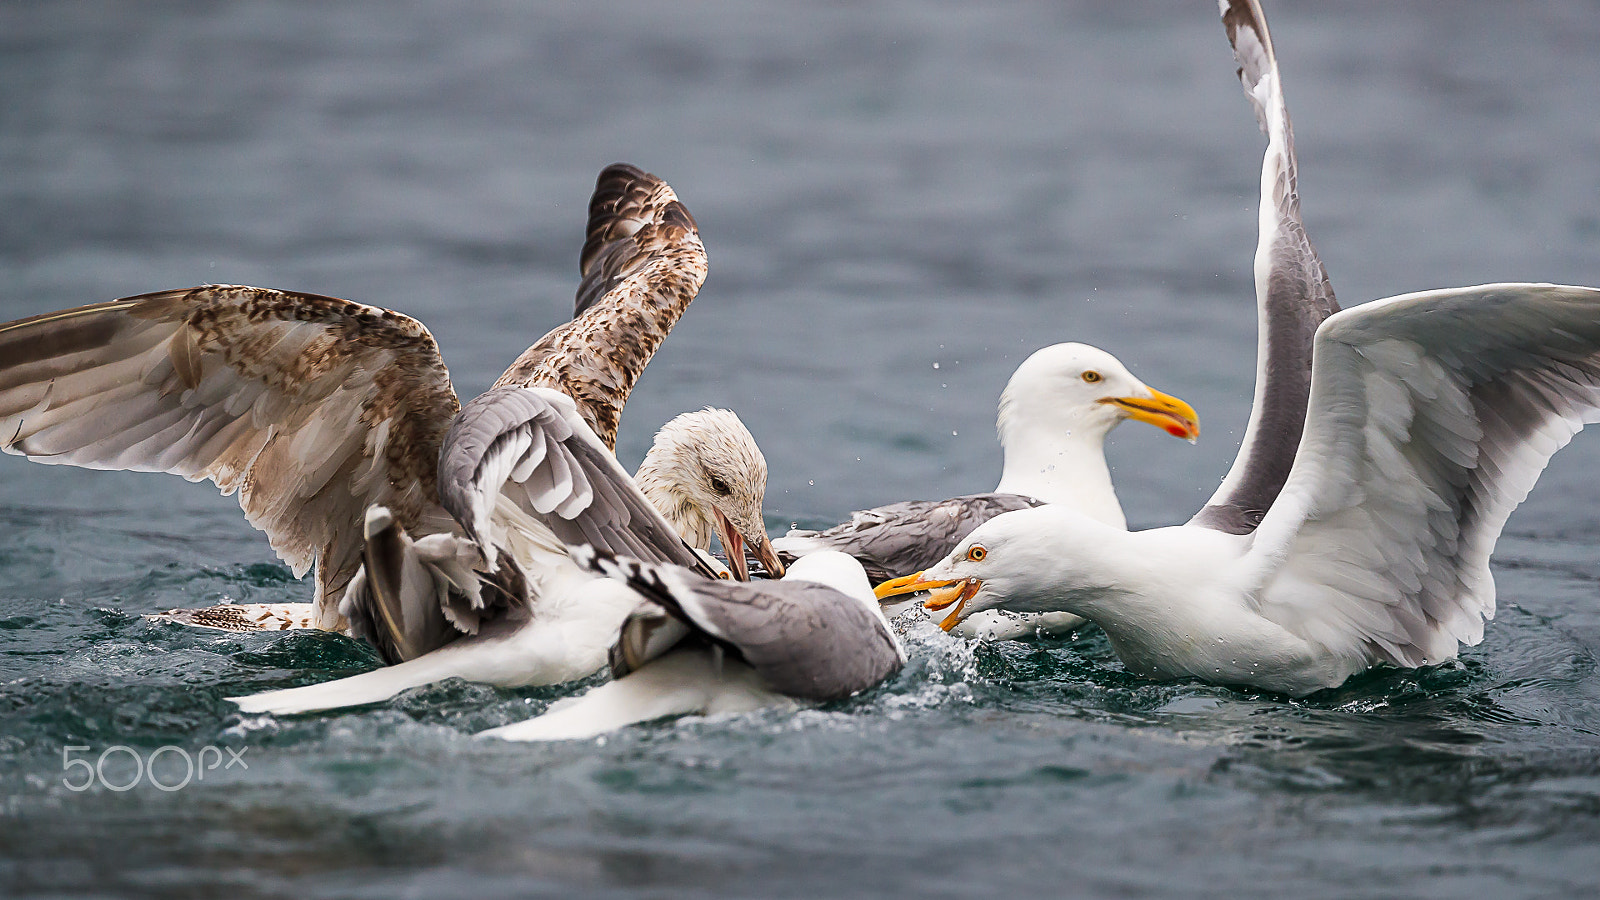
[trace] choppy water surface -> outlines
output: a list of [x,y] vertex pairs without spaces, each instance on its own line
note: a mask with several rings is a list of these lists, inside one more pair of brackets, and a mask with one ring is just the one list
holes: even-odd
[[[438,335],[460,391],[475,394],[528,342],[562,319],[575,286],[584,204],[598,169],[625,159],[668,178],[698,218],[711,258],[711,279],[635,391],[619,452],[631,465],[657,426],[678,411],[715,403],[737,408],[767,451],[770,527],[829,524],[855,507],[991,487],[998,473],[993,401],[1011,369],[1032,349],[1066,338],[1115,351],[1147,382],[1192,401],[1207,429],[1197,448],[1136,425],[1118,430],[1111,449],[1118,489],[1139,527],[1180,521],[1217,483],[1248,415],[1254,343],[1250,294],[1260,139],[1235,80],[1214,4],[12,4],[0,8],[0,320],[131,294],[221,280],[343,295],[408,311]],[[230,498],[163,476],[47,468],[0,458],[0,894],[265,896],[599,895],[1577,896],[1600,886],[1600,439],[1585,433],[1555,461],[1496,553],[1501,614],[1458,664],[1408,674],[1380,671],[1303,702],[1190,683],[1141,683],[1122,671],[1102,638],[966,646],[925,628],[912,632],[913,664],[881,690],[822,710],[636,727],[608,741],[508,747],[470,739],[580,688],[502,691],[459,682],[352,714],[243,720],[220,698],[364,670],[376,657],[351,640],[327,635],[241,636],[189,632],[139,617],[181,603],[305,599]],[[1600,15],[1584,3],[1454,5],[1273,3],[1269,7],[1300,148],[1305,219],[1346,305],[1402,291],[1513,279],[1600,284]],[[243,749],[248,768],[212,769],[204,780],[167,793],[144,783],[126,791],[66,788],[62,748],[92,761],[113,746]],[[112,785],[132,777],[131,753],[107,756]],[[166,783],[184,774],[168,751],[157,769]]]

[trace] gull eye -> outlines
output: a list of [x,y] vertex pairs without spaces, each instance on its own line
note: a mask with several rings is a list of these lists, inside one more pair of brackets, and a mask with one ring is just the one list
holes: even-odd
[[973,545],[968,551],[966,555],[967,559],[974,562],[982,561],[987,555],[986,549],[981,545]]
[[717,574],[718,579],[723,580],[733,580],[733,577],[731,573],[727,571],[719,571]]
[[1103,376],[1095,370],[1089,370],[1082,373],[1081,377],[1084,382],[1092,384],[1097,383],[1103,380]]
[[719,476],[715,474],[709,474],[709,484],[713,491],[720,495],[728,495],[732,493],[731,488],[727,482]]

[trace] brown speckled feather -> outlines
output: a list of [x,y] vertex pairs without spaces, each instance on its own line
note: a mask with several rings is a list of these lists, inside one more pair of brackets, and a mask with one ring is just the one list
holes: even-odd
[[341,594],[361,563],[363,510],[372,503],[387,505],[407,528],[427,532],[449,522],[435,498],[438,447],[459,405],[434,340],[423,325],[399,313],[329,297],[239,286],[212,285],[143,295],[0,325],[0,449],[47,463],[173,473],[194,481],[210,479],[227,495],[236,492],[247,517],[298,575],[316,565],[318,625],[341,628],[335,609]]
[[574,398],[582,415],[607,447],[614,450],[621,411],[640,373],[697,293],[707,274],[706,255],[693,218],[664,181],[633,167],[616,163],[601,172],[591,201],[587,237],[579,262],[584,279],[577,294],[574,319],[551,331],[529,349],[497,380],[495,387],[552,387]]

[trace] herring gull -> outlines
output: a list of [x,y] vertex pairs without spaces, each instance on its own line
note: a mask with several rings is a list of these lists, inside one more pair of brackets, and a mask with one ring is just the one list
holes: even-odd
[[484,732],[481,736],[524,741],[587,738],[634,723],[670,716],[743,712],[769,706],[843,699],[875,686],[898,671],[906,661],[904,651],[877,603],[860,562],[841,552],[823,551],[800,558],[781,581],[741,583],[709,581],[674,566],[644,564],[603,554],[587,554],[590,565],[638,594],[643,601],[624,623],[611,651],[612,682],[552,705],[550,711],[532,719]]
[[[1098,623],[1129,670],[1151,678],[1193,677],[1221,684],[1246,685],[1298,696],[1331,687],[1376,664],[1414,667],[1454,660],[1461,644],[1476,645],[1496,606],[1489,556],[1503,526],[1552,456],[1588,423],[1600,421],[1600,289],[1543,284],[1493,284],[1400,295],[1345,310],[1329,318],[1316,333],[1306,425],[1281,492],[1254,530],[1241,534],[1204,515],[1178,526],[1128,533],[1056,505],[1008,513],[978,527],[944,561],[889,590],[931,590],[929,609],[949,609],[947,627],[978,610],[1069,611]],[[1249,463],[1242,477],[1259,477]]]

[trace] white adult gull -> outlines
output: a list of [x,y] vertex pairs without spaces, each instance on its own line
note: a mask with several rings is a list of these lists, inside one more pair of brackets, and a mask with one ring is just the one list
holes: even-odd
[[[693,219],[664,182],[631,166],[615,165],[600,173],[590,211],[576,316],[528,349],[491,390],[461,410],[433,338],[419,322],[388,310],[316,295],[222,285],[144,295],[0,325],[0,448],[48,463],[177,473],[237,493],[247,516],[298,575],[315,568],[314,626],[368,636],[390,662],[414,658],[496,622],[550,606],[551,593],[567,582],[536,565],[575,540],[649,559],[712,571],[633,485],[612,454],[620,411],[636,378],[705,279],[705,255]],[[755,526],[742,540],[766,548],[760,516],[728,507],[717,521]],[[539,618],[554,629],[559,616]]]
[[1489,559],[1500,531],[1556,450],[1600,416],[1600,289],[1539,284],[1496,284],[1402,295],[1350,309],[1329,318],[1317,332],[1308,420],[1284,488],[1253,533],[1235,534],[1199,518],[1184,525],[1128,534],[1056,505],[1009,513],[980,526],[948,557],[906,585],[935,591],[927,606],[950,611],[946,626],[982,609],[1067,610],[1097,622],[1128,669],[1151,678],[1191,677],[1300,695],[1335,686],[1375,664],[1416,667],[1454,659],[1461,644],[1477,644],[1496,604]]
[[[1222,18],[1239,67],[1238,76],[1268,142],[1262,160],[1258,239],[1254,269],[1259,341],[1255,400],[1239,454],[1221,487],[1195,520],[1234,534],[1250,534],[1282,487],[1303,427],[1311,374],[1312,338],[1318,325],[1339,308],[1324,266],[1307,237],[1300,215],[1297,170],[1292,128],[1270,35],[1258,2],[1221,2]],[[1092,474],[1099,496],[1114,498],[1099,447],[1078,455],[1075,468]],[[1077,509],[1115,527],[1125,527],[1121,516],[1095,515],[1092,505],[1079,499]],[[904,572],[934,564],[942,555],[916,560],[906,554]],[[949,543],[929,540],[928,546],[947,553],[977,522]],[[883,596],[897,596],[899,584],[880,585]]]
[[873,687],[899,670],[906,661],[904,651],[875,599],[861,564],[842,552],[824,551],[799,559],[782,581],[741,583],[708,581],[680,568],[594,554],[588,563],[637,594],[641,604],[624,622],[611,653],[612,681],[554,705],[541,716],[480,734],[510,740],[584,739],[634,723],[678,715],[736,713],[766,707],[843,699]]
[[[851,521],[822,531],[794,531],[773,542],[781,557],[791,559],[822,550],[840,550],[860,560],[874,583],[933,564],[975,527],[1000,513],[1059,502],[1119,529],[1127,526],[1112,485],[1104,453],[1104,439],[1117,424],[1129,419],[1146,422],[1192,442],[1199,434],[1198,418],[1188,403],[1149,387],[1133,375],[1112,354],[1082,343],[1062,343],[1039,349],[1018,367],[1001,395],[997,423],[1004,459],[1001,480],[993,492],[960,496],[942,501],[908,501],[853,513]],[[989,637],[1021,636],[1037,629],[1068,630],[1082,624],[1076,617],[1056,616],[1045,621],[987,622],[980,632]]]

